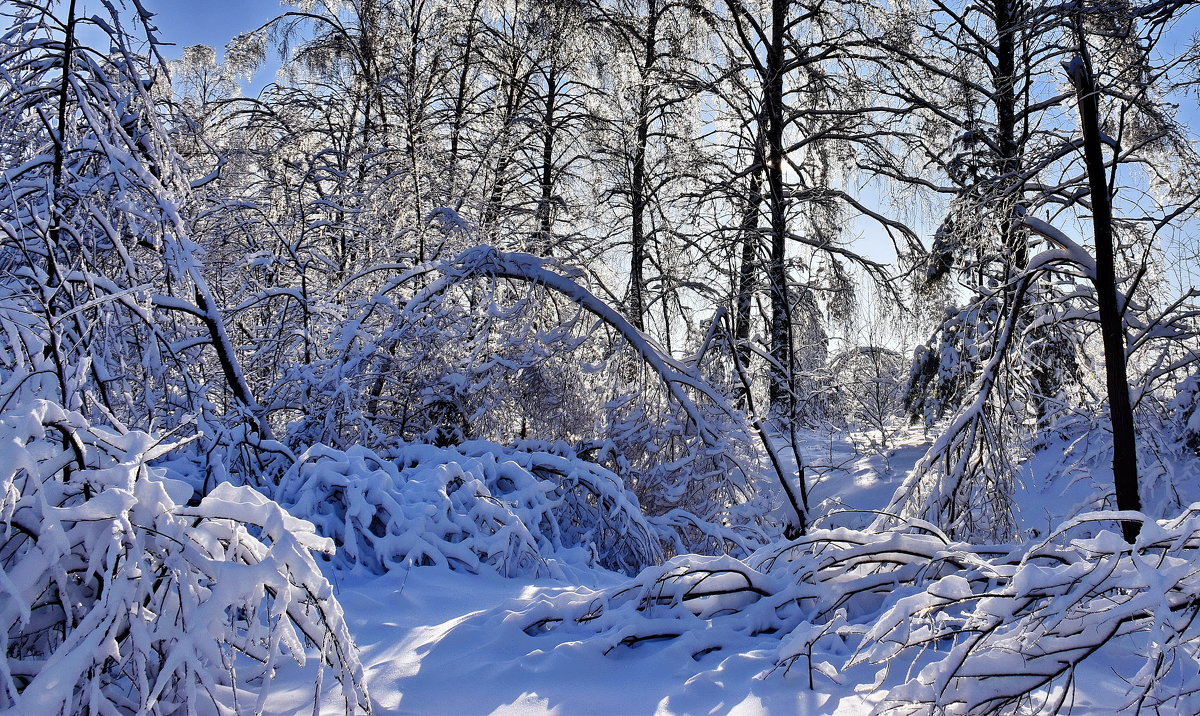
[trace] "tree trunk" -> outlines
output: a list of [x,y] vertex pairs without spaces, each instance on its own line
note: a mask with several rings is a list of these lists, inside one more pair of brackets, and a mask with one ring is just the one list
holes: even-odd
[[448,180],[449,189],[455,200],[456,209],[460,208],[464,197],[459,192],[458,179],[460,155],[460,145],[463,131],[466,125],[466,115],[469,98],[469,83],[473,64],[474,45],[476,38],[476,17],[480,4],[480,0],[475,0],[471,5],[466,19],[464,46],[451,117]]
[[770,331],[770,353],[773,363],[770,369],[769,392],[771,410],[779,420],[791,420],[793,409],[789,378],[792,368],[786,265],[787,219],[782,165],[784,160],[783,139],[785,122],[784,103],[784,64],[787,38],[785,32],[789,0],[772,0],[771,42],[767,50],[765,97],[767,121],[766,132],[766,176],[768,185],[771,239],[767,275],[772,303]]
[[[55,307],[56,300],[63,278],[58,267],[58,252],[62,247],[62,214],[64,210],[65,196],[63,190],[64,180],[68,116],[68,99],[75,46],[76,14],[76,0],[70,0],[64,36],[62,74],[59,89],[52,174],[53,178],[50,200],[46,258],[47,279],[43,292],[43,306],[48,327],[53,327],[59,312]],[[62,338],[58,331],[51,329],[49,333],[49,356],[53,362],[62,404],[67,409],[75,408],[71,400],[66,361]],[[97,381],[104,396],[105,390],[103,382]]]
[[493,182],[489,196],[483,212],[483,227],[495,231],[504,211],[504,202],[508,191],[509,167],[513,160],[514,142],[509,133],[514,132],[513,121],[521,110],[528,78],[527,74],[520,74],[519,60],[513,59],[508,63],[509,76],[502,79],[500,90],[504,99],[503,109],[500,113],[501,127],[501,134],[495,142],[499,150],[493,170]]
[[[1016,138],[1016,111],[1018,100],[1015,88],[1017,50],[1016,45],[1016,30],[1021,18],[1014,11],[1012,0],[994,0],[993,7],[997,33],[996,63],[993,75],[993,85],[995,89],[994,102],[997,115],[997,143],[1000,153],[1000,179],[1002,186],[1011,182],[1021,169],[1020,148]],[[1026,232],[1018,227],[1015,221],[1018,208],[1023,203],[1023,192],[1018,188],[1013,196],[1004,196],[1002,210],[1006,212],[1002,225],[1002,243],[1010,262],[1009,270],[1023,271],[1028,262],[1028,251],[1026,243]]]
[[[645,319],[646,307],[644,269],[647,252],[645,230],[646,191],[645,158],[649,134],[648,81],[643,81],[639,99],[639,114],[637,124],[630,188],[631,212],[631,265],[629,311],[632,322],[640,330],[645,330]],[[653,40],[647,39],[647,48],[652,52]]]
[[[1101,331],[1105,356],[1105,368],[1113,442],[1113,471],[1117,509],[1124,511],[1141,511],[1136,458],[1136,438],[1128,386],[1125,337],[1121,310],[1118,306],[1114,259],[1111,198],[1107,182],[1100,129],[1098,101],[1093,75],[1081,41],[1082,56],[1075,58],[1066,68],[1077,94],[1083,137],[1085,161],[1089,182],[1096,256],[1095,282]],[[1134,543],[1140,531],[1140,521],[1123,521],[1122,528],[1126,541]]]
[[[758,259],[758,249],[761,238],[758,229],[758,217],[761,201],[761,175],[756,171],[749,180],[743,207],[743,214],[740,230],[741,250],[734,317],[735,359],[743,366],[747,366],[753,353],[748,343],[750,334],[752,301],[755,288],[756,266]],[[738,398],[737,405],[740,409],[747,407],[749,398],[747,387]]]
[[554,154],[556,135],[557,84],[559,80],[558,68],[552,63],[546,72],[546,95],[543,119],[541,182],[541,195],[538,210],[539,223],[538,234],[534,249],[539,255],[552,256],[554,245],[552,236],[553,228],[552,203],[554,199]]
[[227,385],[236,400],[245,410],[249,419],[261,438],[274,441],[274,437],[263,415],[258,414],[261,409],[254,399],[236,354],[236,350],[229,337],[223,320],[207,285],[196,269],[189,272],[194,284],[194,294],[196,305],[202,315],[201,319],[209,333],[211,344],[214,348]]

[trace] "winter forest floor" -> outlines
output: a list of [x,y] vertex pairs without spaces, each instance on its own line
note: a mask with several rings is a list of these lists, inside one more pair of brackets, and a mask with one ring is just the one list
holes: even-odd
[[[776,668],[779,635],[744,636],[722,643],[720,649],[696,657],[694,644],[685,639],[647,641],[610,650],[596,639],[555,632],[527,635],[520,616],[534,604],[561,594],[587,600],[590,591],[616,586],[629,579],[623,575],[577,565],[570,568],[567,579],[528,579],[470,574],[437,567],[419,567],[378,576],[328,571],[358,646],[376,714],[866,714],[876,708],[881,694],[877,678],[903,681],[905,674],[877,675],[875,665],[858,666],[855,673],[812,673],[801,660],[787,670]],[[831,433],[806,436],[813,504],[822,504],[821,514],[846,510],[826,523],[851,526],[863,519],[855,510],[880,510],[928,445],[919,430],[894,439],[887,449],[876,447],[863,434]],[[1124,703],[1120,687],[1107,694],[1111,676],[1101,662],[1083,667],[1069,713],[1119,713],[1103,704]],[[267,713],[305,712],[312,704],[313,673],[294,667],[279,674]],[[1063,517],[1051,514],[1075,502],[1057,489],[1043,489],[1025,498],[1028,525]],[[321,712],[340,713],[342,707],[336,687],[327,691]],[[1035,456],[1031,466],[1045,465],[1063,456],[1057,445]],[[1078,483],[1068,491],[1080,494]]]
[[[469,715],[474,714],[857,714],[871,711],[871,693],[856,694],[853,683],[839,685],[819,676],[811,691],[802,668],[787,674],[773,668],[772,637],[754,637],[696,659],[681,644],[649,642],[606,655],[585,642],[549,633],[531,636],[503,618],[553,594],[614,586],[628,579],[623,575],[576,565],[570,579],[527,579],[471,574],[434,567],[418,567],[378,576],[346,574],[327,570],[358,646],[377,714]],[[885,507],[899,481],[927,446],[918,431],[885,450],[871,447],[867,436],[842,433],[810,434],[808,444],[814,504],[829,499],[828,509],[877,509]],[[304,711],[311,705],[313,676],[306,670],[295,668],[280,674],[267,712],[283,714]],[[323,708],[337,714],[342,707],[335,688],[327,697]],[[843,515],[840,522],[853,521],[853,515]]]

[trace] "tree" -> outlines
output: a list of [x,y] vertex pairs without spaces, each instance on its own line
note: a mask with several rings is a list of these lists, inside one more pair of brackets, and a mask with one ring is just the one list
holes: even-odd
[[628,246],[629,275],[625,303],[628,317],[639,330],[649,330],[653,324],[651,310],[658,307],[662,318],[655,332],[671,347],[673,284],[678,281],[670,257],[686,251],[686,242],[679,239],[689,219],[681,205],[683,181],[693,174],[697,156],[696,87],[711,14],[693,0],[623,0],[593,3],[594,20],[606,40],[603,96],[606,101],[598,134],[599,169],[605,185],[599,204],[620,207],[618,246]]
[[[1095,283],[1098,318],[1104,351],[1106,383],[1113,440],[1113,473],[1117,510],[1137,512],[1142,508],[1139,492],[1135,427],[1129,394],[1126,354],[1125,327],[1118,301],[1118,286],[1114,262],[1115,250],[1113,237],[1112,190],[1107,179],[1096,84],[1082,27],[1078,27],[1080,54],[1065,66],[1077,94],[1086,170],[1089,185],[1095,253]],[[1121,524],[1127,542],[1135,542],[1141,527],[1140,521],[1127,520]]]
[[[3,153],[18,165],[4,176],[3,216],[9,272],[8,296],[39,316],[48,338],[58,385],[50,398],[67,408],[116,419],[127,425],[180,425],[197,413],[238,414],[256,434],[245,439],[270,438],[271,433],[255,400],[183,219],[190,185],[151,92],[157,68],[132,50],[130,37],[115,13],[108,22],[77,18],[72,2],[63,17],[33,3],[13,7],[6,42],[11,51],[1,92],[6,95],[2,123],[15,131],[5,135]],[[90,25],[112,45],[106,54],[76,41],[82,24]],[[200,356],[210,349],[216,357],[216,374],[211,381]],[[136,24],[149,17],[138,3]]]
[[[913,383],[925,397],[949,383],[958,386],[940,394],[952,407],[956,391],[964,403],[915,472],[928,472],[924,486],[898,499],[957,534],[1003,539],[1011,534],[1011,477],[1022,456],[1011,448],[1034,440],[1027,424],[1044,433],[1054,424],[1054,412],[1069,417],[1073,402],[1087,400],[1083,370],[1089,327],[1098,319],[1096,295],[1118,290],[1124,297],[1121,312],[1128,328],[1157,322],[1149,293],[1146,302],[1134,299],[1133,292],[1145,289],[1159,220],[1174,213],[1171,171],[1142,172],[1150,158],[1180,144],[1156,86],[1173,62],[1158,64],[1154,54],[1160,25],[1173,11],[1130,9],[1122,15],[1087,6],[1066,17],[1058,7],[1023,6],[1019,24],[995,25],[998,15],[976,12],[960,14],[941,8],[969,41],[960,49],[966,57],[986,57],[1006,43],[991,43],[971,20],[977,17],[986,31],[1017,35],[1016,76],[1023,78],[1017,92],[1017,153],[1007,152],[1008,110],[1000,106],[986,123],[975,125],[971,113],[917,99],[924,112],[964,133],[960,138],[985,147],[980,156],[946,163],[946,173],[955,183],[967,177],[968,194],[956,193],[950,218],[939,229],[929,276],[937,276],[950,267],[948,249],[954,243],[957,259],[974,256],[959,274],[976,295],[943,324],[939,347],[919,351]],[[1111,83],[1104,89],[1110,107],[1102,121],[1110,123],[1115,151],[1103,168],[1115,182],[1163,188],[1157,200],[1147,193],[1125,205],[1126,216],[1106,224],[1122,227],[1123,240],[1109,256],[1125,257],[1130,279],[1124,288],[1120,277],[1111,275],[1099,284],[1093,257],[1065,232],[1072,223],[1104,209],[1088,198],[1089,160],[1079,161],[1074,118],[1063,109],[1068,95],[1049,77],[1062,77],[1057,65],[1079,46],[1067,30],[1073,21],[1085,24],[1092,46],[1102,49]],[[981,233],[965,228],[954,212],[966,209],[994,217]],[[1064,373],[1081,387],[1073,397],[1052,382]],[[999,82],[995,90],[974,86],[966,96],[993,97],[1009,83]],[[948,69],[913,62],[925,72],[957,81]],[[969,198],[971,193],[990,186],[988,203]],[[1132,445],[1126,442],[1121,460],[1131,459]],[[943,156],[947,149],[935,150],[925,145],[929,156]]]
[[[863,42],[857,6],[780,0],[770,3],[764,15],[735,0],[724,2],[722,18],[727,30],[721,34],[727,79],[719,85],[719,100],[733,109],[735,145],[747,152],[738,174],[746,180],[746,193],[733,208],[744,239],[738,285],[752,286],[756,263],[764,269],[769,305],[769,394],[773,411],[782,420],[792,420],[796,402],[796,364],[799,356],[793,338],[795,295],[846,290],[844,261],[864,268],[866,275],[886,286],[885,268],[848,248],[844,234],[848,216],[861,216],[910,237],[912,231],[872,210],[848,189],[852,156],[873,141],[867,121],[871,104],[869,87],[858,79],[854,48]],[[737,315],[742,326],[746,326],[747,293],[739,288]],[[767,240],[765,252],[751,246],[756,234]]]
[[[252,488],[205,484],[206,475],[234,472],[245,482],[257,479],[269,451],[284,454],[257,405],[186,223],[190,185],[187,167],[172,148],[170,126],[153,90],[163,68],[146,9],[134,0],[128,17],[108,3],[105,16],[77,17],[78,6],[23,2],[5,4],[0,39],[0,154],[12,164],[0,177],[0,333],[0,439],[4,444],[0,563],[5,595],[0,611],[0,707],[19,712],[71,714],[85,711],[163,713],[217,709],[286,656],[302,658],[308,644],[343,687],[346,709],[369,709],[363,675],[341,613],[310,553],[333,547]],[[148,55],[136,53],[128,23],[143,35]],[[104,40],[104,50],[79,40],[89,35]],[[169,456],[171,469],[151,464]]]
[[579,246],[569,246],[573,229],[562,230],[559,226],[583,209],[582,175],[592,158],[590,145],[585,139],[597,120],[586,98],[595,90],[588,65],[594,51],[592,32],[586,25],[586,9],[572,2],[543,2],[532,2],[522,13],[514,12],[511,21],[523,26],[527,35],[523,48],[528,57],[530,70],[526,94],[525,139],[518,147],[512,170],[515,182],[509,211],[524,219],[509,228],[514,237],[504,237],[503,243],[544,256],[567,253],[573,257]]

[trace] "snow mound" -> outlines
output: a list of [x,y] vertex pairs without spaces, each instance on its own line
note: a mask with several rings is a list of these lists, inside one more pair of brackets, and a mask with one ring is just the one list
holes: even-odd
[[146,464],[174,448],[139,431],[120,433],[90,425],[82,416],[41,400],[18,404],[0,416],[0,648],[0,709],[39,714],[196,713],[263,710],[276,668],[291,660],[302,665],[314,652],[321,664],[316,693],[321,693],[321,676],[329,672],[340,683],[346,710],[369,711],[363,673],[341,610],[310,552],[332,550],[332,543],[315,534],[312,524],[293,518],[257,491],[224,483],[190,506],[193,488]]
[[412,566],[435,565],[475,573],[487,571],[506,576],[528,575],[562,577],[565,564],[597,566],[629,574],[663,559],[657,534],[643,516],[636,499],[613,472],[591,462],[546,451],[521,451],[481,440],[450,447],[416,444],[405,445],[385,456],[357,445],[344,451],[320,445],[309,448],[281,480],[275,495],[292,513],[313,521],[321,535],[332,538],[338,548],[331,560],[340,569],[364,569],[375,574]]

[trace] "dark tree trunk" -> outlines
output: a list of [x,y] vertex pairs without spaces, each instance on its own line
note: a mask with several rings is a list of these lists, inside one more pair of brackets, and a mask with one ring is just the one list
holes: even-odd
[[770,253],[767,272],[772,304],[770,331],[770,354],[774,364],[770,369],[769,392],[771,410],[781,420],[791,421],[793,410],[789,379],[792,368],[786,265],[787,220],[785,191],[782,165],[784,160],[783,141],[785,123],[784,66],[788,39],[785,32],[789,0],[772,0],[771,39],[766,58],[765,97],[767,121],[766,130],[766,172],[770,218]]
[[[1015,82],[1017,61],[1016,32],[1021,20],[1011,0],[994,0],[993,7],[998,38],[993,83],[995,89],[994,102],[997,115],[997,144],[1000,152],[999,169],[1001,186],[1008,185],[1015,179],[1021,168],[1020,149],[1017,139],[1017,109],[1018,99]],[[1023,203],[1022,191],[1017,187],[1012,196],[1004,196],[1002,210],[1007,212],[1003,226],[1002,242],[1012,269],[1022,271],[1028,262],[1025,234],[1013,221],[1018,206]]]
[[521,71],[519,58],[514,57],[506,63],[507,76],[501,79],[499,90],[503,99],[503,106],[499,114],[502,135],[496,140],[499,153],[493,168],[493,184],[483,212],[482,223],[485,228],[494,230],[504,213],[504,204],[509,188],[509,168],[513,161],[514,141],[507,133],[514,131],[513,121],[521,111],[524,104],[530,73]]
[[655,5],[651,3],[644,45],[646,63],[641,71],[642,79],[638,107],[638,116],[630,188],[631,212],[631,267],[629,309],[631,320],[639,330],[645,330],[645,314],[648,309],[644,271],[647,255],[647,239],[645,229],[645,214],[648,203],[646,169],[646,154],[650,130],[650,72],[655,59],[657,46]]
[[457,206],[461,207],[462,197],[459,193],[458,179],[460,155],[460,145],[463,131],[466,125],[466,115],[469,102],[469,83],[474,62],[474,45],[476,38],[476,18],[481,0],[475,0],[472,4],[467,16],[463,51],[451,119],[449,157],[449,187],[456,199]]
[[211,343],[215,350],[227,385],[236,400],[246,411],[254,427],[263,439],[274,440],[270,427],[259,413],[259,408],[246,381],[236,354],[236,350],[230,340],[222,317],[217,309],[209,291],[197,273],[192,276],[195,285],[194,296],[202,321],[208,331]]
[[[63,190],[64,180],[68,116],[68,100],[75,47],[76,13],[76,1],[70,0],[64,38],[62,73],[59,90],[52,173],[53,179],[47,236],[46,266],[47,274],[43,305],[48,326],[53,326],[58,312],[55,307],[56,296],[64,294],[59,289],[63,279],[58,267],[58,252],[62,247],[62,215],[66,198]],[[58,331],[51,330],[49,352],[55,368],[55,373],[63,406],[71,408],[67,375],[67,368],[62,339]],[[99,382],[101,390],[104,395],[104,384]]]
[[547,91],[543,117],[541,184],[541,195],[538,209],[539,225],[536,250],[540,255],[548,256],[552,255],[554,243],[552,237],[553,224],[552,211],[552,203],[554,199],[554,154],[556,135],[557,84],[559,80],[558,69],[552,64],[546,72]]
[[[1118,511],[1141,511],[1136,458],[1136,437],[1129,394],[1123,321],[1117,299],[1117,287],[1115,274],[1111,198],[1106,178],[1105,163],[1100,132],[1098,99],[1090,65],[1085,56],[1074,60],[1066,69],[1076,90],[1083,133],[1085,161],[1089,182],[1096,256],[1095,280],[1099,315],[1105,358],[1105,368],[1113,442],[1113,467],[1115,492]],[[1125,539],[1132,544],[1140,532],[1140,521],[1123,521],[1122,526]]]
[[[743,207],[743,214],[740,230],[741,247],[734,319],[734,336],[737,344],[735,358],[743,366],[748,365],[752,352],[748,343],[750,335],[752,302],[756,280],[759,243],[761,239],[758,229],[758,218],[761,202],[761,175],[756,171],[749,181]],[[745,408],[748,403],[748,388],[738,397],[738,408]]]

